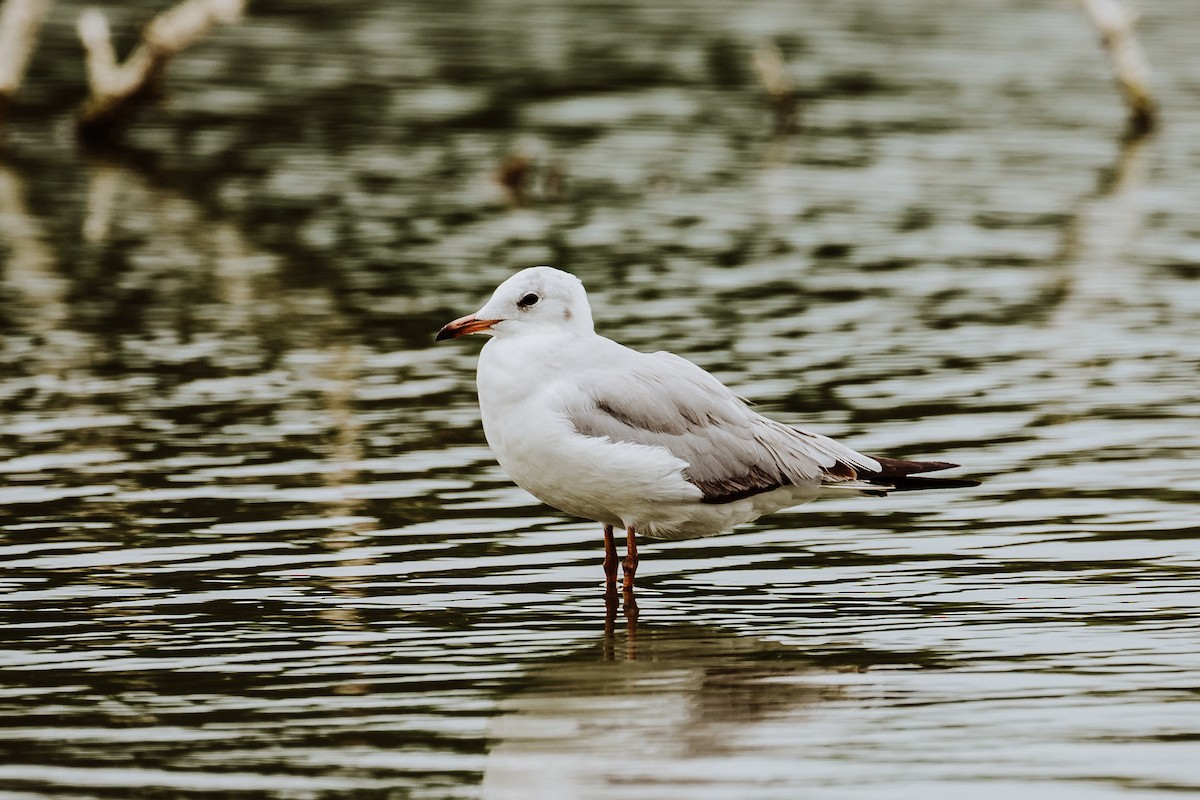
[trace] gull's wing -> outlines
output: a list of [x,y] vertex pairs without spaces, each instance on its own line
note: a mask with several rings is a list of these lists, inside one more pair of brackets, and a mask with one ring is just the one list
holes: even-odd
[[663,448],[688,464],[683,475],[703,492],[702,503],[729,502],[789,485],[855,480],[858,471],[879,472],[879,463],[821,435],[795,429],[758,415],[713,376],[683,358],[664,352],[645,354],[623,348],[617,362],[575,366],[571,373],[579,389],[566,404],[565,416],[581,434]]

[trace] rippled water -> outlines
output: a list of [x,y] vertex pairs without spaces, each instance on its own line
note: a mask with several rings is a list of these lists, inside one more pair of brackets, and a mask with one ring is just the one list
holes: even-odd
[[[56,4],[0,161],[0,503],[0,798],[449,798],[1129,797],[1200,790],[1200,535],[1196,521],[1200,436],[1200,102],[1199,20],[1174,3],[1144,2],[1142,31],[1164,105],[1164,127],[1148,140],[1121,142],[1122,113],[1093,34],[1071,3],[761,2],[659,10],[635,4],[345,2],[332,9],[281,0],[254,4],[244,24],[217,33],[171,67],[169,104],[142,117],[120,150],[90,155],[73,146],[65,121],[81,90],[72,1]],[[713,539],[644,546],[636,621],[605,614],[599,527],[556,514],[511,485],[486,451],[472,387],[476,341],[432,346],[438,326],[479,306],[499,279],[530,263],[556,263],[586,280],[602,332],[643,349],[671,348],[710,369],[773,416],[833,434],[864,452],[962,461],[978,489],[823,501]],[[799,100],[795,132],[773,135],[772,109],[753,74],[752,50],[770,37],[788,60]],[[497,171],[526,159],[519,199],[499,187]],[[157,3],[125,3],[113,23],[132,26]]]

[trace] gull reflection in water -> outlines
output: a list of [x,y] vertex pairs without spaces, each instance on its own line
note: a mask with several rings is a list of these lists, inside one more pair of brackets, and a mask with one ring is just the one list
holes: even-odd
[[780,731],[792,730],[817,704],[844,696],[836,672],[819,666],[783,645],[715,629],[689,625],[641,626],[630,620],[630,633],[605,638],[527,674],[514,695],[502,702],[490,732],[492,742],[486,760],[482,795],[489,800],[523,800],[654,796],[658,798],[707,796],[711,791],[732,798],[748,784],[759,784],[780,767],[794,780],[792,764],[804,746],[789,737],[781,742]]

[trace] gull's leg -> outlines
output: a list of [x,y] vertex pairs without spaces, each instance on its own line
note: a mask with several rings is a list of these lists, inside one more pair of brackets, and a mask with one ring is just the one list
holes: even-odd
[[[627,542],[626,557],[623,563],[623,588],[628,591],[632,591],[637,568],[639,562],[634,528],[630,527],[627,530]],[[615,568],[614,570],[614,580],[615,578]]]
[[614,535],[614,531],[612,525],[603,525],[604,534],[605,554],[603,563],[606,579],[606,584],[611,585],[615,585],[616,581],[617,563],[617,552]]

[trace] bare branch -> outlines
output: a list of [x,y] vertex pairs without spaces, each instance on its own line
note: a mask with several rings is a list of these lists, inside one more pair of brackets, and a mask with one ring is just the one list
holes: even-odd
[[0,10],[0,118],[19,88],[27,65],[36,43],[39,30],[53,0],[7,0]]
[[198,41],[216,24],[237,21],[248,0],[185,0],[152,20],[144,31],[141,41],[122,64],[118,64],[107,20],[99,9],[89,9],[80,14],[78,32],[85,51],[88,79],[91,95],[79,113],[78,129],[81,136],[90,139],[110,139],[136,108],[156,95],[157,81],[171,57]]
[[1129,125],[1131,135],[1142,135],[1153,128],[1157,114],[1157,108],[1150,82],[1150,69],[1143,52],[1134,35],[1133,28],[1136,18],[1117,0],[1078,0],[1100,33],[1102,42],[1112,58],[1115,75],[1130,111]]

